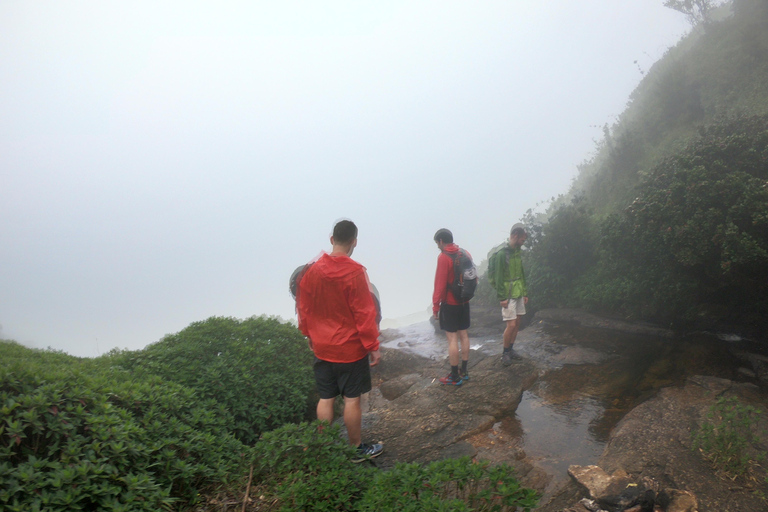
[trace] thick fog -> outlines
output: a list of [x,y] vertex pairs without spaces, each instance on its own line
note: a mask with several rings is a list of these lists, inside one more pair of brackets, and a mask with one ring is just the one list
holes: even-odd
[[429,308],[437,253],[432,237],[437,228],[448,227],[479,263],[529,208],[567,191],[578,164],[590,156],[603,124],[615,122],[645,70],[688,30],[684,16],[663,6],[661,0],[427,2],[410,0],[381,2],[2,2],[0,15],[0,335],[34,347],[50,347],[81,356],[97,356],[115,347],[139,349],[208,316],[295,315],[286,282],[294,268],[326,249],[334,220],[352,218],[361,230],[354,258],[363,263],[380,291],[385,318],[396,318]]

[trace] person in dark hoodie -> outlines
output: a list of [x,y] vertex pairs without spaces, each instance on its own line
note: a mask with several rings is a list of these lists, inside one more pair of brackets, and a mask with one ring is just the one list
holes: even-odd
[[[439,379],[442,384],[458,386],[469,379],[468,371],[469,345],[468,329],[470,325],[470,313],[469,302],[462,301],[454,295],[449,285],[454,281],[454,258],[461,248],[453,242],[453,236],[450,230],[443,228],[435,232],[434,239],[440,252],[437,262],[437,268],[435,276],[433,298],[433,315],[439,322],[440,328],[445,331],[448,343],[449,362],[451,366],[451,373],[444,377]],[[461,352],[459,348],[459,340],[461,345]],[[461,359],[461,368],[458,367]]]
[[306,270],[299,284],[297,306],[299,329],[306,336],[315,355],[314,370],[317,389],[320,397],[317,407],[318,420],[333,421],[335,397],[344,396],[344,420],[350,443],[358,448],[355,462],[380,455],[384,449],[380,443],[362,443],[361,435],[362,425],[361,395],[372,390],[370,368],[380,362],[377,316],[377,310],[372,293],[372,287],[364,267],[350,258],[357,244],[357,227],[351,220],[341,220],[335,225],[331,238],[332,252],[324,254]]

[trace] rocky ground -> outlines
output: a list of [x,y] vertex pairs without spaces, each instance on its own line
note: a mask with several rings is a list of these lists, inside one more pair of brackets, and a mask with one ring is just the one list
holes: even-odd
[[[441,386],[436,380],[446,373],[445,357],[420,357],[401,350],[383,348],[383,364],[374,369],[375,387],[365,404],[364,429],[367,438],[384,441],[387,449],[376,463],[385,469],[399,462],[423,462],[466,455],[495,462],[507,462],[517,467],[523,484],[546,493],[538,510],[545,512],[568,511],[624,510],[637,503],[636,511],[640,511],[641,498],[617,498],[628,489],[656,497],[657,510],[684,510],[749,512],[768,511],[766,472],[758,463],[759,455],[768,452],[768,403],[764,387],[703,376],[689,379],[684,386],[666,388],[628,413],[613,430],[604,452],[595,467],[571,467],[572,480],[553,490],[548,475],[530,462],[521,448],[499,428],[499,419],[510,416],[520,402],[523,393],[538,377],[536,366],[524,359],[508,367],[502,366],[498,354],[473,351],[470,364],[470,382],[460,387]],[[698,450],[693,449],[693,433],[710,420],[707,415],[720,397],[733,397],[764,412],[751,427],[756,439],[748,449],[753,462],[747,476],[735,479],[714,469]],[[553,310],[538,313],[537,320],[581,322],[596,328],[619,329],[665,336],[670,334],[652,326],[638,325],[586,315],[570,310]],[[495,314],[473,310],[473,336],[499,336],[502,327]],[[765,374],[766,358],[753,354],[743,354],[745,370],[760,380]],[[396,336],[395,332],[384,332],[384,338]],[[654,510],[646,499],[644,510]]]

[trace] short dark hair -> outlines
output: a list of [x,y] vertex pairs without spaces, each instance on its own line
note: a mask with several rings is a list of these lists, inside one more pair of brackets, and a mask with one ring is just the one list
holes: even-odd
[[514,226],[513,227],[510,232],[510,237],[513,236],[527,235],[527,233],[524,227],[522,226],[516,226],[518,225]]
[[333,234],[334,242],[342,245],[350,243],[356,239],[358,234],[357,226],[351,220],[341,220],[334,225]]
[[444,243],[453,243],[453,236],[451,231],[445,228],[441,228],[435,233],[434,238],[435,242],[441,241]]

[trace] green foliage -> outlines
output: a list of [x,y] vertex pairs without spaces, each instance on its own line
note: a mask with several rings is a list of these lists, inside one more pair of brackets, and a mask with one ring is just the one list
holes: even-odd
[[539,497],[535,491],[522,487],[514,476],[514,469],[508,465],[490,466],[488,462],[473,463],[469,457],[432,462],[425,466],[417,464],[399,464],[391,471],[379,474],[362,499],[357,511],[402,511],[425,512],[454,511],[511,511],[520,510],[529,511],[536,506]]
[[218,404],[219,414],[226,422],[224,426],[246,444],[254,444],[260,434],[286,423],[304,419],[308,408],[308,398],[314,387],[314,380],[311,367],[312,354],[303,335],[293,326],[273,318],[257,317],[241,320],[233,318],[212,317],[204,321],[194,323],[178,333],[170,335],[140,351],[116,355],[116,363],[136,374],[161,376],[195,391],[198,396]]
[[756,332],[768,325],[768,136],[768,115],[725,118],[698,131],[698,135],[640,177],[638,183],[627,189],[634,199],[624,208],[607,215],[596,212],[589,194],[568,204],[560,201],[528,255],[527,272],[530,293],[535,303],[542,307],[578,304],[603,312],[611,312],[638,319],[648,319],[679,327],[712,328],[726,323]]
[[191,390],[155,377],[138,380],[132,375],[113,366],[112,356],[91,360],[79,359],[60,353],[27,349],[14,343],[2,342],[0,346],[0,479],[0,501],[7,511],[45,510],[49,511],[104,510],[156,511],[169,508],[174,501],[194,502],[200,487],[225,481],[227,473],[239,471],[245,447],[221,427],[214,404],[199,400]]
[[352,464],[353,449],[339,437],[338,427],[316,422],[309,424],[289,425],[264,434],[255,447],[256,480],[273,488],[283,510],[329,511],[333,510],[362,511],[412,511],[427,512],[450,511],[499,511],[530,510],[536,505],[538,497],[534,491],[521,487],[513,475],[513,469],[506,465],[492,467],[486,462],[475,464],[468,458],[440,461],[424,466],[417,464],[400,464],[388,471],[379,471],[367,464]]
[[297,425],[290,424],[264,434],[255,447],[255,475],[260,481],[270,485],[282,505],[281,511],[334,511],[355,510],[354,505],[373,476],[374,470],[370,466],[353,464],[351,460],[357,450],[339,437],[339,426],[330,426],[326,423],[315,422]]
[[524,254],[524,258],[529,295],[536,297],[536,302],[539,308],[563,306],[571,301],[568,285],[594,265],[594,231],[592,214],[582,197],[577,197],[569,204],[560,206],[551,216],[548,223],[542,227],[532,223],[526,223],[528,231],[533,234],[530,241],[526,243],[528,249]]
[[714,321],[725,319],[754,324],[763,321],[768,307],[768,138],[768,116],[735,119],[703,130],[700,136],[674,157],[665,160],[648,174],[637,189],[638,196],[627,209],[606,219],[603,223],[599,257],[602,268],[588,275],[590,282],[581,282],[583,294],[596,303],[619,305],[626,313],[699,324],[707,319]]
[[639,181],[642,172],[653,167],[666,157],[673,156],[685,142],[696,136],[698,125],[715,123],[724,117],[746,113],[761,115],[768,113],[768,8],[763,0],[740,0],[737,15],[710,24],[705,32],[695,30],[667,52],[644,76],[630,96],[628,106],[614,126],[604,126],[605,138],[599,142],[593,159],[579,166],[579,173],[568,196],[583,194],[599,217],[620,211],[634,198],[633,188]]
[[719,397],[716,403],[711,407],[707,417],[709,418],[693,436],[693,449],[699,449],[703,455],[717,469],[722,471],[728,476],[733,479],[747,476],[755,465],[765,458],[765,447],[760,447],[758,443],[758,437],[755,432],[760,418],[761,411],[752,406],[742,404],[739,400],[733,397],[729,398]]

